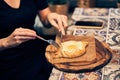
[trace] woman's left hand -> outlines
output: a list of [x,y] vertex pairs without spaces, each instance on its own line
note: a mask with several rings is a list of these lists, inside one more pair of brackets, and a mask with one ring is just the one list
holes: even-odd
[[68,25],[68,20],[67,16],[58,14],[56,13],[49,13],[48,16],[48,20],[51,24],[53,26],[58,29],[58,31],[62,33],[62,35],[65,35],[65,29]]

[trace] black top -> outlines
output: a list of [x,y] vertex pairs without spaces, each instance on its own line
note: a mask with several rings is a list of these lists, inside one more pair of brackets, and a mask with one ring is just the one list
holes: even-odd
[[[35,39],[37,40],[31,40],[24,43],[23,43],[17,47],[13,48],[6,49],[2,51],[0,51],[0,80],[47,80],[43,74],[45,74],[45,70],[48,70],[44,68],[47,64],[46,65],[45,59],[43,54],[45,46],[44,42],[41,41],[41,40]],[[19,9],[13,8],[7,4],[4,0],[0,0],[0,38],[3,38],[9,36],[16,28],[20,27],[32,29],[34,30],[33,26],[34,24],[35,18],[38,11],[39,10],[41,10],[49,6],[48,5],[46,1],[47,0],[21,0]],[[47,74],[46,75],[47,77]]]

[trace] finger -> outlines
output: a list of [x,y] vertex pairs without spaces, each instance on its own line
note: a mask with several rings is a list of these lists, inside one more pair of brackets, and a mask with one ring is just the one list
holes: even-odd
[[27,32],[35,34],[37,33],[33,30],[25,28],[21,28],[21,27],[16,30],[23,32]]
[[15,34],[16,37],[17,35],[20,36],[26,36],[35,37],[36,36],[36,32],[32,30],[28,29],[17,29],[14,34]]
[[24,31],[32,34],[36,34],[37,33],[33,30],[25,28],[24,27],[22,31],[24,32]]
[[66,30],[65,30],[68,26],[67,19],[67,17],[63,15],[61,15],[61,19],[63,24],[62,24],[64,29],[63,35],[67,34],[66,33]]
[[65,29],[68,25],[68,22],[67,24],[68,19],[67,16],[61,15],[62,22]]
[[35,39],[37,37],[25,36],[15,36],[15,39],[18,40],[26,40]]
[[18,38],[22,38],[31,39],[35,39],[36,37],[36,35],[35,35],[24,33],[21,32],[21,34],[15,34],[14,37]]
[[60,15],[59,18],[57,18],[59,30],[64,36],[65,34],[63,23],[62,18]]
[[18,39],[20,40],[16,40],[16,42],[18,45],[24,42],[28,41],[28,39]]
[[63,34],[61,35],[65,35],[65,31],[63,26],[60,26],[60,32]]
[[52,26],[53,26],[59,30],[58,24],[55,20],[51,20],[50,22]]

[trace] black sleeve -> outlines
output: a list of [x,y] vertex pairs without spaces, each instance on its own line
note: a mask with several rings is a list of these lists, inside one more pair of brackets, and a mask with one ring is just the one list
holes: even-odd
[[35,0],[35,3],[38,11],[41,10],[42,10],[48,7],[48,4],[47,0]]

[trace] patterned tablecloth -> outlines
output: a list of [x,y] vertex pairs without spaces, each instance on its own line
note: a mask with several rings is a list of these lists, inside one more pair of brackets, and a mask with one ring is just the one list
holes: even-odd
[[[94,33],[96,38],[107,43],[110,47],[115,53],[112,58],[112,59],[109,64],[108,64],[101,69],[97,71],[81,73],[69,73],[60,71],[54,68],[53,69],[50,77],[49,80],[120,80],[120,9],[118,8],[108,8],[110,9],[102,8],[84,8],[86,9],[80,8],[75,8],[75,9],[71,17],[74,21],[82,20],[83,21],[88,20],[103,21],[104,23],[103,28],[98,30],[99,29],[83,29],[77,28],[73,25],[70,26],[67,31],[67,34],[78,35],[76,36],[82,35],[86,35],[90,33]],[[71,21],[70,24],[73,24],[73,21]]]

